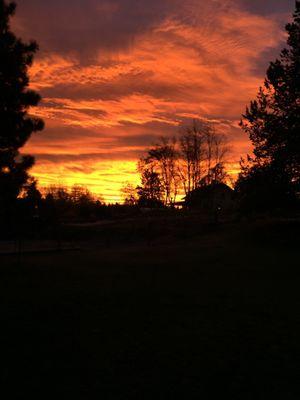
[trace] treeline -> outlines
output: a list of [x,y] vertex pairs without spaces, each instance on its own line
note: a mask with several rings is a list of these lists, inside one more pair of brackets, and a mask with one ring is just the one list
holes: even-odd
[[[37,181],[31,178],[29,182],[23,188],[19,196],[9,203],[5,202],[5,207],[0,205],[0,238],[33,237],[57,237],[63,226],[72,224],[83,223],[92,223],[100,220],[113,219],[118,219],[124,216],[136,215],[138,209],[129,205],[113,204],[106,204],[101,196],[93,194],[85,186],[79,185],[75,185],[68,187],[60,184],[56,185],[52,185],[39,189],[37,187]],[[4,198],[0,195],[0,200]]]
[[226,170],[226,157],[230,149],[226,137],[222,134],[216,131],[214,124],[198,119],[194,119],[191,124],[181,127],[178,134],[173,137],[161,137],[159,141],[147,151],[145,155],[139,160],[138,169],[141,179],[141,185],[136,187],[129,184],[122,189],[122,193],[126,204],[137,205],[145,207],[174,206],[179,198],[185,197],[187,200],[192,192],[202,187],[209,186],[216,183],[225,183],[229,181],[230,177]]
[[[30,227],[37,219],[46,226],[54,221],[98,218],[106,213],[111,213],[113,206],[107,206],[84,188],[77,186],[69,190],[61,187],[50,187],[43,193],[39,193],[35,180],[28,174],[34,163],[34,157],[20,154],[21,148],[27,143],[32,133],[41,131],[44,127],[43,121],[28,112],[40,102],[40,95],[29,88],[29,73],[38,45],[33,41],[26,44],[11,31],[10,20],[15,11],[16,4],[0,0],[0,47],[1,51],[0,78],[0,234],[19,227]],[[253,145],[253,154],[241,163],[241,172],[235,185],[234,200],[240,213],[267,213],[273,210],[294,213],[299,209],[300,185],[300,2],[296,0],[296,8],[293,20],[286,26],[287,44],[276,61],[270,63],[264,84],[260,89],[256,99],[251,102],[242,118],[241,126]],[[122,191],[125,201],[124,207],[114,206],[118,210],[167,207],[174,207],[180,198],[184,197],[187,204],[202,202],[202,206],[212,204],[214,209],[220,209],[220,205],[230,205],[232,196],[231,189],[226,185],[230,180],[226,167],[226,157],[230,148],[224,136],[217,131],[214,124],[201,120],[194,120],[190,125],[183,127],[175,137],[163,137],[140,159],[138,166],[142,183],[137,187],[125,186]]]
[[96,213],[101,203],[98,204],[88,190],[79,186],[75,186],[69,190],[65,187],[60,185],[54,185],[44,189],[40,192],[37,188],[37,184],[35,180],[31,179],[29,183],[24,186],[19,196],[8,205],[7,200],[5,206],[0,208],[1,230],[5,236],[15,236],[19,234],[24,234],[29,235],[34,231],[39,231],[44,230],[51,229],[60,223],[66,221],[78,220],[90,218],[91,215]]

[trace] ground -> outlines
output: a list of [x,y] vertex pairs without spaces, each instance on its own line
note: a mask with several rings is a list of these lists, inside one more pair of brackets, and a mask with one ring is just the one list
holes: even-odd
[[264,399],[299,399],[300,393],[300,329],[299,223],[294,221],[277,221],[270,223],[263,222],[221,224],[191,235],[177,235],[173,238],[124,243],[98,241],[96,236],[73,251],[0,256],[1,328],[1,392],[8,393],[4,398],[23,398],[33,394],[43,398],[62,396],[69,398],[134,399]]

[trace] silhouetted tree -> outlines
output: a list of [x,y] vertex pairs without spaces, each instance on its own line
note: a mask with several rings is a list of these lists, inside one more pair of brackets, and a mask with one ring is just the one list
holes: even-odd
[[51,185],[45,188],[45,197],[50,199],[51,198],[56,201],[66,203],[70,201],[70,195],[69,191],[67,187],[63,185]]
[[214,183],[224,183],[229,179],[225,166],[225,157],[229,150],[225,136],[217,132],[213,124],[199,119],[194,119],[192,123],[181,127],[178,137],[163,137],[152,147],[147,152],[145,156],[141,158],[138,169],[142,173],[151,171],[157,175],[157,178],[160,182],[160,192],[163,196],[161,198],[166,206],[173,205],[176,201],[177,196],[184,192],[186,196],[191,192],[200,187]]
[[124,202],[125,205],[129,206],[133,206],[137,204],[138,200],[138,196],[136,187],[135,187],[130,183],[126,183],[122,189],[121,187],[121,194],[123,198]]
[[45,189],[45,206],[51,211],[55,211],[56,215],[60,220],[82,218],[88,218],[95,214],[96,210],[101,204],[100,198],[97,199],[87,188],[81,185],[73,185],[70,189],[62,185],[51,185]]
[[74,204],[87,204],[92,203],[95,201],[91,192],[85,187],[81,185],[73,185],[70,191],[69,197],[71,202]]
[[207,185],[218,182],[219,183],[225,183],[228,178],[228,174],[227,174],[224,161],[225,161],[226,157],[230,150],[225,136],[219,133],[217,133],[215,128],[211,123],[205,131],[205,141],[204,145],[206,158],[206,172],[205,179],[201,179],[201,184],[205,180]]
[[226,184],[230,177],[226,170],[224,163],[220,162],[215,165],[209,169],[208,174],[203,177],[200,182],[200,187],[207,186],[212,184],[221,183]]
[[186,196],[192,191],[205,184],[207,185],[211,184],[215,181],[224,181],[225,177],[225,166],[224,161],[229,149],[225,136],[216,132],[214,125],[205,121],[199,120],[193,120],[192,124],[182,128],[179,137],[179,173]]
[[137,192],[139,197],[138,204],[143,207],[159,207],[163,205],[163,200],[162,202],[163,194],[163,187],[158,173],[153,170],[153,168],[146,165],[142,170],[141,177],[142,185],[137,188]]
[[[269,195],[276,196],[281,199],[281,204],[293,198],[300,187],[300,2],[296,0],[296,9],[292,23],[287,24],[286,29],[288,34],[287,47],[281,53],[279,59],[269,65],[264,85],[260,90],[256,100],[252,101],[243,118],[241,126],[248,135],[254,147],[254,158],[248,158],[248,163],[242,165],[242,171],[237,184],[237,188],[245,200],[247,194],[253,198],[253,195],[265,197],[266,201],[254,201],[254,204],[264,203],[264,208],[268,208]],[[244,190],[251,191],[251,193],[245,193]],[[274,204],[274,200],[269,205]]]
[[25,200],[26,202],[30,203],[31,207],[38,207],[42,199],[42,195],[40,191],[38,190],[37,185],[37,180],[32,177],[30,177],[27,181],[22,190],[21,194],[21,198]]
[[276,170],[277,167],[275,163],[266,164],[262,166],[252,161],[250,157],[245,163],[242,159],[241,166],[241,171],[240,176],[236,184],[235,188],[237,192],[241,211],[246,214],[252,212],[273,210],[282,208],[282,206],[286,204],[287,200],[292,198],[291,186],[287,174],[283,174],[280,170]]
[[179,137],[180,149],[180,157],[179,172],[184,190],[185,194],[187,195],[196,188],[202,177],[202,171],[205,153],[204,146],[205,135],[208,128],[207,124],[200,120],[193,120],[193,124],[182,127]]
[[32,64],[34,55],[38,48],[36,42],[25,43],[11,32],[9,22],[15,11],[16,7],[15,3],[8,3],[3,0],[0,0],[0,209],[5,210],[5,215],[7,215],[7,209],[11,209],[17,198],[29,179],[28,170],[34,165],[34,158],[31,156],[20,156],[19,150],[26,142],[32,133],[36,131],[42,130],[44,125],[42,120],[31,116],[28,113],[29,108],[38,104],[40,97],[36,92],[28,89],[29,82],[28,69]]
[[178,152],[176,148],[176,138],[170,138],[162,137],[158,143],[148,151],[148,154],[145,160],[147,164],[151,165],[155,171],[159,174],[161,180],[164,193],[164,201],[165,205],[169,205],[174,203],[178,194],[179,186],[179,177],[177,165],[178,156]]

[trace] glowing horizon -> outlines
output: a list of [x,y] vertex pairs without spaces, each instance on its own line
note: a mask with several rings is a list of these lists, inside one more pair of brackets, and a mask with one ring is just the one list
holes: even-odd
[[254,98],[263,81],[268,63],[276,58],[285,41],[284,25],[292,15],[294,1],[266,0],[263,5],[260,1],[239,0],[233,1],[155,0],[150,4],[145,0],[77,0],[71,7],[66,0],[42,4],[36,0],[20,0],[13,27],[23,39],[35,37],[41,49],[30,72],[32,87],[41,93],[43,100],[34,113],[45,119],[46,127],[43,132],[32,136],[23,150],[36,156],[36,164],[32,171],[41,186],[60,183],[66,185],[83,184],[96,194],[101,194],[107,202],[120,201],[120,189],[126,181],[138,185],[136,162],[145,149],[153,144],[159,136],[176,135],[179,126],[194,118],[204,118],[215,123],[218,129],[226,134],[233,148],[229,163],[229,170],[236,175],[239,158],[251,150],[249,141],[238,125],[241,116],[250,100]]

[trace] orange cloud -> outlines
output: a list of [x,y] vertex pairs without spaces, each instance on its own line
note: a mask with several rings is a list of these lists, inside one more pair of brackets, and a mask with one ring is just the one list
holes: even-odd
[[[117,200],[123,181],[137,182],[135,162],[142,149],[158,136],[177,132],[178,125],[190,118],[204,118],[214,121],[228,136],[233,143],[232,168],[236,173],[238,158],[250,150],[248,140],[236,125],[248,101],[254,97],[263,80],[268,61],[267,57],[284,41],[284,33],[278,25],[278,19],[252,13],[237,6],[237,2],[216,0],[208,4],[197,1],[182,1],[181,6],[144,32],[140,32],[130,47],[102,50],[92,63],[84,63],[75,54],[54,52],[43,53],[31,70],[31,86],[40,91],[44,98],[40,108],[31,111],[45,119],[47,128],[38,136],[34,136],[24,150],[37,154],[37,163],[34,172],[42,185],[59,180],[68,184],[75,183],[86,184],[97,192],[103,192],[108,200]],[[118,11],[117,5],[105,1],[103,11],[112,16]]]

